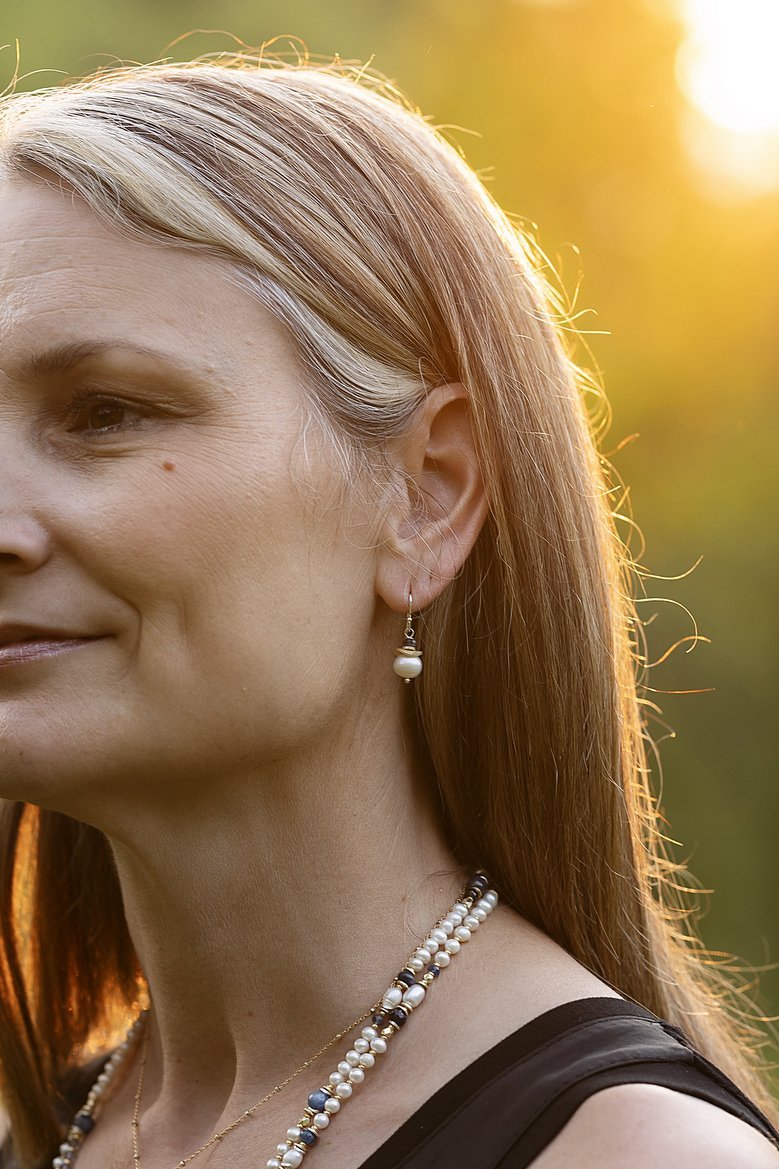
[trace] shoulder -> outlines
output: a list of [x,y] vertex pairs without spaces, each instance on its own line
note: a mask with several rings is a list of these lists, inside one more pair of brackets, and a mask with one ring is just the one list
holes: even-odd
[[565,1169],[574,1163],[579,1169],[656,1169],[659,1164],[666,1169],[696,1169],[703,1164],[709,1169],[779,1169],[779,1151],[756,1129],[723,1109],[691,1095],[654,1084],[637,1083],[612,1086],[595,1093],[581,1105],[558,1135],[532,1164],[532,1169]]

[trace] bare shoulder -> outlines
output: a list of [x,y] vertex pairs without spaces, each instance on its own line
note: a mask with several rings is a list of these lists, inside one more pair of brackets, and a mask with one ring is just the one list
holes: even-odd
[[750,1125],[720,1108],[698,1098],[658,1085],[638,1083],[612,1086],[595,1093],[584,1102],[554,1140],[532,1163],[532,1169],[566,1169],[575,1164],[578,1169],[645,1169],[698,1169],[703,1164],[709,1169],[779,1169],[779,1151],[759,1132]]

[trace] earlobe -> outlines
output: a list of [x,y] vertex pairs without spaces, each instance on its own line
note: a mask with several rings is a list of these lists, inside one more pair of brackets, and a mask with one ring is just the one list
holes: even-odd
[[404,612],[410,581],[417,611],[433,601],[458,573],[476,541],[488,513],[488,504],[478,459],[467,392],[460,383],[450,383],[431,390],[416,411],[405,434],[393,442],[392,458],[407,486],[386,521],[377,566],[376,591],[393,611]]

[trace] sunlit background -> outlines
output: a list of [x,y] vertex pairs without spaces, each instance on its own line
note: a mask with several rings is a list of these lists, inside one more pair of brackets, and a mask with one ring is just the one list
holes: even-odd
[[[170,50],[170,44],[188,30],[220,28],[255,46],[270,37],[301,38],[312,54],[366,60],[396,81],[436,123],[445,125],[505,208],[534,231],[582,315],[578,317],[614,408],[614,423],[604,445],[630,489],[630,503],[647,545],[643,552],[634,534],[631,549],[660,579],[648,579],[640,612],[647,625],[650,662],[678,647],[646,676],[662,718],[651,725],[663,768],[653,767],[672,835],[703,888],[716,890],[699,925],[707,945],[758,965],[779,961],[777,832],[779,828],[779,612],[779,0],[359,0],[246,2],[242,0],[84,0],[76,7],[53,0],[4,0],[0,16],[6,80],[13,74],[19,42],[21,86],[31,88],[118,58],[144,60],[231,47],[225,33],[197,33]],[[779,971],[763,975],[764,1006],[779,1014]]]

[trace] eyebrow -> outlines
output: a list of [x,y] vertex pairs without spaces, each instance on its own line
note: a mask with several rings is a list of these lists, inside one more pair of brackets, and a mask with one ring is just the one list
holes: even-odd
[[21,363],[19,372],[25,380],[33,380],[48,376],[66,373],[88,359],[111,351],[120,350],[175,366],[186,371],[180,360],[172,354],[161,351],[126,340],[91,340],[58,344],[31,356]]

